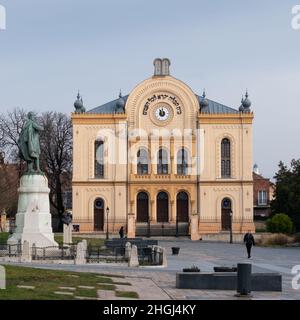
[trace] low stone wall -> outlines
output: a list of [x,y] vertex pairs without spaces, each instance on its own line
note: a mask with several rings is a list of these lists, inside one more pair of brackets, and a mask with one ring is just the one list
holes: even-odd
[[[230,240],[230,233],[228,232],[222,232],[224,233],[214,234],[203,234],[201,235],[201,239],[205,241],[227,242],[231,241]],[[236,243],[243,243],[243,239],[245,234],[238,233],[233,233],[233,242]],[[272,234],[268,233],[255,233],[254,236],[255,240],[259,240],[263,235],[265,237],[272,236]]]
[[[237,273],[209,273],[187,272],[176,273],[176,288],[183,289],[198,289],[209,290],[207,289],[216,290],[237,290]],[[277,273],[252,273],[251,276],[251,291],[282,291],[282,276]]]

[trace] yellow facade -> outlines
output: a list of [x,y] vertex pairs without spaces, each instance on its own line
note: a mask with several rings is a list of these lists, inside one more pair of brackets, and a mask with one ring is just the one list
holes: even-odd
[[[228,228],[224,231],[224,219],[225,212],[222,208],[224,199],[229,199],[232,216],[232,232],[239,233],[249,230],[254,231],[253,216],[252,145],[252,130],[253,112],[236,112],[230,113],[204,112],[200,109],[198,96],[183,82],[169,75],[158,74],[137,85],[127,97],[124,112],[101,112],[101,107],[93,112],[72,114],[74,140],[73,145],[73,224],[79,224],[81,232],[106,232],[107,225],[110,232],[117,232],[121,226],[125,226],[129,236],[133,237],[139,234],[139,228],[157,231],[162,227],[171,234],[180,224],[185,225],[186,231],[195,240],[208,233],[228,232]],[[223,139],[230,141],[230,175],[224,178],[221,171],[223,162],[221,146]],[[97,140],[103,141],[103,177],[95,177],[95,158],[97,160],[95,144]],[[141,223],[138,220],[138,208],[137,198],[140,191],[147,193],[148,201],[142,203],[148,212],[148,220]],[[138,151],[143,149],[148,153],[148,161],[147,173],[138,172]],[[100,230],[95,230],[95,199],[102,199]],[[167,172],[158,172],[162,168],[158,166],[160,149],[165,150]],[[187,167],[185,173],[179,172],[181,149],[186,150]],[[189,200],[179,200],[178,192],[185,192]],[[181,209],[189,216],[184,222],[178,220],[182,215]],[[167,197],[162,200],[157,196],[162,191]]]

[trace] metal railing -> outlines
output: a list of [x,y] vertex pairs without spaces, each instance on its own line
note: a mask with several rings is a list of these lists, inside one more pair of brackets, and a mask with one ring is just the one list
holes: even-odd
[[86,257],[87,263],[91,263],[110,262],[124,262],[126,261],[125,256],[125,248],[104,249],[99,246],[90,246],[90,244],[87,248]]
[[17,257],[21,256],[22,252],[22,247],[21,243],[15,244],[9,244],[5,243],[7,244],[0,244],[0,257]]
[[69,246],[55,247],[40,247],[32,246],[31,250],[32,254],[32,259],[35,260],[74,260],[76,257],[76,245],[67,245]]
[[[124,246],[115,247],[108,250],[104,250],[100,247],[94,246],[88,246],[86,255],[87,263],[113,262],[118,263],[124,263],[128,261],[128,259],[126,256],[126,250]],[[153,247],[138,247],[138,258],[140,265],[162,265],[163,259],[162,252],[154,251]]]

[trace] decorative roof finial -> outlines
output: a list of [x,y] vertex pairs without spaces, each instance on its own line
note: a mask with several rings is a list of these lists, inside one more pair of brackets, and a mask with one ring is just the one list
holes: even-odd
[[209,102],[206,98],[206,92],[204,87],[202,96],[200,100],[200,101],[199,105],[200,103],[200,111],[204,110],[203,109],[208,107],[209,106]]
[[75,109],[75,113],[84,113],[86,111],[83,104],[83,100],[81,94],[80,96],[80,92],[78,89],[77,99],[74,104]]
[[248,89],[246,89],[246,92],[245,97],[248,98]]
[[125,110],[125,102],[122,96],[122,93],[120,88],[119,97],[119,98],[116,103],[116,112],[124,112]]
[[242,106],[244,107],[244,111],[245,111],[249,112],[250,110],[251,104],[252,104],[249,98],[248,89],[246,89],[245,97],[246,98],[242,100]]

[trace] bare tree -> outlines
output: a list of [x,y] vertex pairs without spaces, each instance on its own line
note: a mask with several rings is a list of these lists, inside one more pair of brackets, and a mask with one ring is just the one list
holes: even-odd
[[0,115],[0,145],[1,151],[5,154],[5,158],[9,161],[15,162],[19,160],[18,155],[19,150],[18,147],[18,139],[21,131],[26,120],[26,112],[24,109],[16,108],[11,112],[7,112],[6,116],[5,114]]
[[16,211],[18,196],[17,190],[19,185],[19,180],[23,170],[24,170],[24,166],[18,156],[19,149],[18,148],[18,138],[26,119],[26,112],[22,109],[17,108],[12,111],[5,114],[0,114],[0,156],[1,160],[0,167],[0,210],[6,210],[9,214],[13,214]]
[[63,191],[71,187],[72,157],[72,126],[70,117],[62,113],[54,112],[44,112],[40,118],[40,124],[44,127],[44,131],[41,134],[41,159],[42,167],[48,177],[50,188],[50,200],[51,204],[57,211],[60,218],[65,211],[63,197]]

